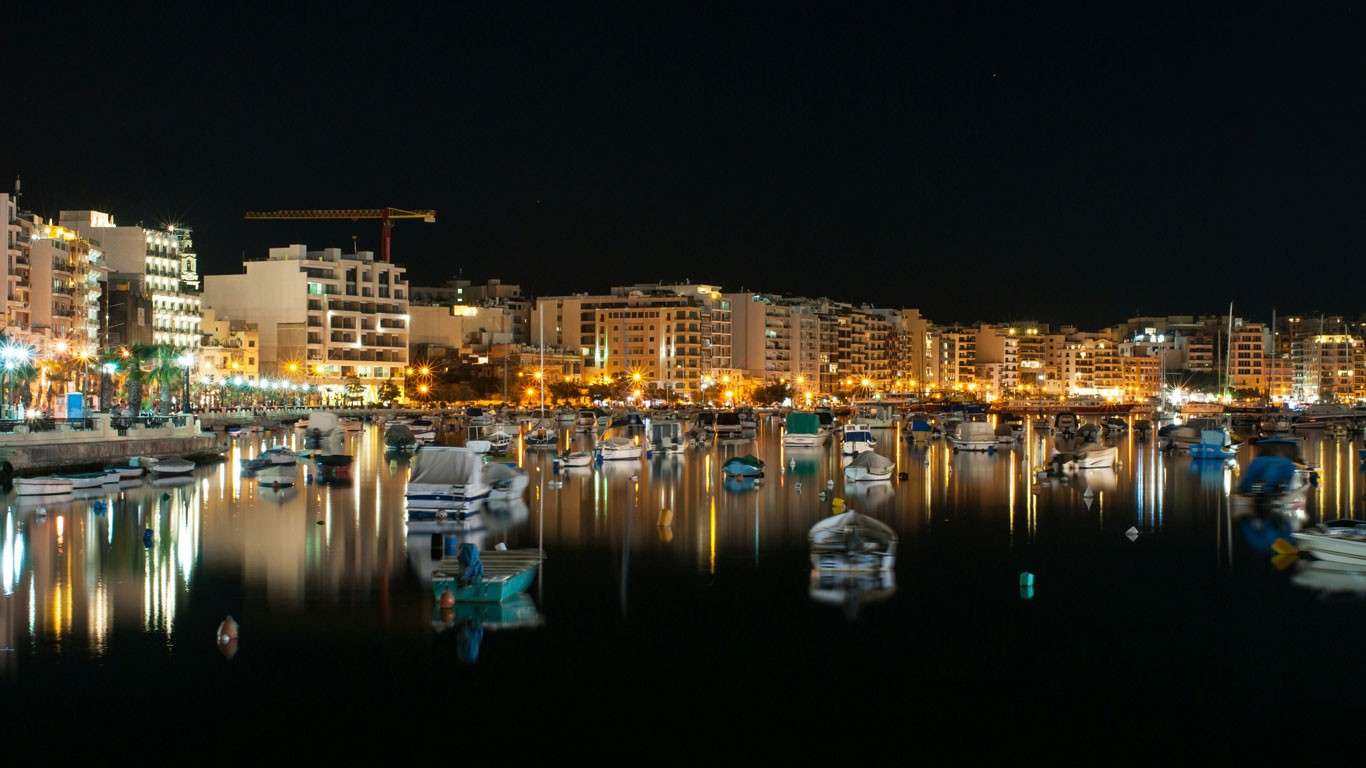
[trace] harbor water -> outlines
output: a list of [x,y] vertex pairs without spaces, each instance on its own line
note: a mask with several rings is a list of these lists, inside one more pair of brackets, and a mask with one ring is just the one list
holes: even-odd
[[[876,450],[897,463],[891,482],[845,485],[839,445],[785,450],[778,419],[764,416],[753,436],[689,447],[684,452],[557,470],[552,451],[514,446],[511,456],[531,477],[524,500],[487,506],[469,526],[409,531],[402,499],[412,457],[387,453],[378,423],[345,437],[354,462],[350,483],[321,485],[304,462],[295,488],[263,486],[239,465],[272,444],[303,448],[301,431],[243,435],[227,456],[183,480],[139,480],[63,497],[4,496],[0,526],[0,715],[9,725],[8,757],[153,757],[156,762],[228,764],[317,756],[430,761],[476,755],[527,763],[572,756],[691,764],[714,759],[937,757],[963,762],[1038,757],[1069,763],[1121,763],[1197,754],[1217,759],[1286,756],[1314,764],[1345,753],[1358,716],[1354,693],[1366,678],[1357,644],[1366,634],[1366,583],[1319,585],[1296,558],[1273,558],[1274,529],[1234,512],[1237,481],[1251,447],[1232,461],[1194,461],[1131,432],[1119,437],[1116,468],[1041,477],[1054,447],[1052,435],[1033,433],[989,452],[953,452],[941,439],[914,443],[899,428],[875,429]],[[542,548],[548,555],[528,592],[509,604],[441,610],[431,587],[430,570],[455,542]],[[848,589],[811,572],[806,532],[839,503],[888,523],[900,536],[896,570],[887,580]],[[1302,434],[1319,475],[1305,506],[1308,521],[1362,516],[1361,437]],[[762,478],[723,478],[724,460],[749,453],[765,462]],[[565,432],[557,450],[592,448],[592,438]],[[218,643],[219,627],[231,615],[238,635],[229,648]],[[1346,741],[1308,744],[1303,733],[1340,734]]]

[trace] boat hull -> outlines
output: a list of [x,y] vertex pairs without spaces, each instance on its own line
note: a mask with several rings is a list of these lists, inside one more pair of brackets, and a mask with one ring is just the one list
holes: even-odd
[[479,580],[466,584],[460,583],[457,560],[453,557],[438,563],[432,574],[433,593],[439,604],[448,591],[456,603],[469,602],[501,602],[523,592],[533,583],[544,555],[538,550],[530,549],[484,551],[479,554],[484,573]]

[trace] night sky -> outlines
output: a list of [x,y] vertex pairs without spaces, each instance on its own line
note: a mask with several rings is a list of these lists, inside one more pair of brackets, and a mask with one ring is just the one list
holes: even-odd
[[438,222],[400,221],[394,227],[394,253],[417,285],[457,276],[519,283],[530,293],[604,292],[613,284],[681,280],[895,307],[918,307],[938,323],[1038,319],[1093,328],[1139,313],[1243,313],[1361,313],[1363,209],[1363,9],[1339,3],[1311,12],[1292,4],[1231,3],[1207,9],[1093,3],[1054,13],[1027,3],[767,4],[646,3],[534,5],[500,1],[432,6],[319,4],[284,10],[272,4],[220,4],[217,16],[180,4],[155,7],[113,3],[77,12],[37,2],[9,20],[0,51],[0,189],[22,174],[26,208],[54,218],[61,208],[110,210],[122,224],[179,221],[194,227],[203,273],[239,272],[241,259],[290,242],[380,251],[378,222],[244,222],[245,210],[362,207],[434,208]]

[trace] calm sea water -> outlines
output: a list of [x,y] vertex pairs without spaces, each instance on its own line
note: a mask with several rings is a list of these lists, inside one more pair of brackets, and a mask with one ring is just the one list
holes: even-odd
[[[271,444],[300,445],[294,432],[240,439],[229,456],[180,485],[136,484],[83,499],[4,499],[0,547],[0,715],[9,726],[7,755],[141,757],[169,763],[368,756],[397,760],[453,759],[475,754],[526,762],[576,755],[674,763],[877,755],[983,761],[1034,755],[1067,762],[1126,762],[1198,753],[1216,757],[1289,755],[1314,764],[1348,748],[1335,729],[1359,721],[1358,691],[1366,676],[1357,648],[1366,633],[1366,588],[1327,590],[1304,583],[1298,564],[1273,564],[1269,535],[1231,514],[1237,467],[1162,455],[1132,434],[1119,440],[1119,466],[1041,485],[1034,476],[1053,446],[1039,434],[996,453],[952,453],[941,443],[913,447],[896,429],[878,431],[879,451],[895,460],[904,479],[866,489],[844,488],[838,447],[783,451],[776,422],[764,422],[753,439],[689,449],[685,454],[553,473],[550,452],[518,451],[532,481],[524,502],[485,510],[479,530],[464,533],[482,546],[543,546],[549,557],[527,597],[501,610],[443,617],[431,594],[432,534],[407,531],[402,498],[409,460],[386,457],[379,425],[347,438],[356,459],[352,484],[270,491],[240,473],[239,462]],[[856,598],[811,579],[805,535],[837,498],[892,525],[901,537],[895,580]],[[1324,468],[1307,508],[1311,520],[1362,515],[1359,441],[1307,435],[1308,454]],[[762,482],[738,486],[721,480],[721,462],[748,452],[767,462]],[[229,614],[240,623],[240,640],[231,659],[215,643],[216,627]],[[1328,733],[1307,744],[1304,730]]]

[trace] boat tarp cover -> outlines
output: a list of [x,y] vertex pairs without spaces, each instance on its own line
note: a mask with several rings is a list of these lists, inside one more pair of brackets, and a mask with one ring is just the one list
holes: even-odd
[[395,446],[403,446],[415,444],[416,439],[412,431],[408,426],[400,424],[391,425],[386,431],[385,436],[385,441],[386,445]]
[[457,553],[458,562],[462,571],[458,581],[461,586],[466,586],[482,580],[483,570],[478,548],[475,544],[468,542],[460,544]]
[[873,442],[873,437],[871,432],[863,431],[852,431],[844,433],[843,439],[847,442]]
[[857,548],[864,549],[875,548],[890,552],[894,552],[898,538],[894,530],[889,526],[876,519],[854,511],[850,511],[828,517],[818,522],[810,529],[808,537],[811,548],[816,552],[845,552],[853,540],[859,543]]
[[447,447],[429,447],[421,450],[417,455],[409,483],[428,484],[467,484],[477,481],[482,471],[482,462],[479,454],[459,448]]
[[508,462],[490,462],[484,466],[484,478],[489,485],[496,486],[500,483],[509,484],[520,475],[526,473],[515,465]]
[[792,412],[787,415],[787,433],[792,434],[818,434],[820,430],[820,418],[816,413]]
[[1296,464],[1288,458],[1280,456],[1259,456],[1250,463],[1240,482],[1239,491],[1246,493],[1253,492],[1259,488],[1266,489],[1274,489],[1283,488],[1291,484],[1296,470]]
[[985,440],[994,439],[996,435],[994,428],[989,424],[982,422],[968,421],[960,424],[958,428],[957,437],[961,440]]
[[339,427],[340,421],[336,414],[329,412],[312,412],[308,418],[308,426],[310,430],[316,430],[323,433],[328,432]]
[[870,469],[882,469],[894,466],[894,462],[889,458],[871,451],[865,451],[858,454],[851,459],[849,465],[851,467],[862,467]]
[[733,457],[725,462],[726,465],[742,464],[749,467],[760,468],[764,467],[764,462],[751,454],[740,457]]

